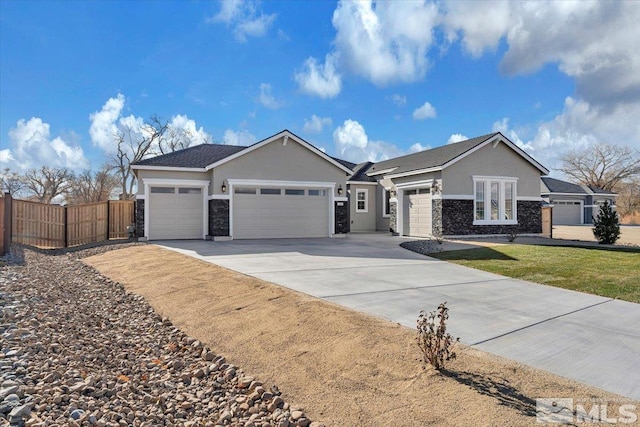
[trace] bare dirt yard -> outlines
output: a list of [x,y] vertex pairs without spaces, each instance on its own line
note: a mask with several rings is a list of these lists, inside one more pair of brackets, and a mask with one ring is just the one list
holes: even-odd
[[[593,226],[589,225],[576,226],[554,225],[553,228],[553,238],[557,239],[576,240],[592,242],[597,242],[592,230]],[[621,226],[621,234],[619,239],[615,244],[622,245],[640,246],[640,226]]]
[[302,408],[311,419],[335,426],[357,425],[362,426],[487,425],[518,426],[535,424],[535,397],[559,397],[616,399],[612,394],[461,345],[457,347],[458,358],[450,363],[446,372],[438,373],[422,367],[414,331],[390,322],[358,313],[233,271],[150,245],[131,247],[84,259],[86,263],[110,278],[123,284],[126,290],[143,296],[160,315],[169,317],[175,325],[267,384],[277,383],[287,401]]

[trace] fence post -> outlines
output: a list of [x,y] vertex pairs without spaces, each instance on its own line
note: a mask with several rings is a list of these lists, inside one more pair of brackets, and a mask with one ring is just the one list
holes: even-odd
[[3,229],[3,234],[2,238],[0,255],[3,255],[9,252],[12,241],[12,195],[7,191],[4,195],[4,207],[3,224],[0,225]]
[[109,240],[110,238],[110,223],[111,217],[110,204],[110,200],[107,200],[107,211],[106,222],[107,220],[106,229],[106,239],[104,240]]
[[68,246],[68,207],[66,204],[64,207],[64,247],[67,248]]

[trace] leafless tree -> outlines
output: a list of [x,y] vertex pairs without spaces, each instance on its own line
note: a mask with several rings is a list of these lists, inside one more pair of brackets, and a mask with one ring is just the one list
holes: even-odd
[[640,178],[635,180],[621,183],[617,188],[618,196],[616,200],[616,210],[622,217],[640,211]]
[[135,177],[130,167],[132,163],[139,161],[150,155],[159,153],[158,146],[161,138],[167,130],[168,124],[162,121],[156,117],[152,117],[151,122],[143,125],[141,129],[133,129],[130,127],[122,127],[114,137],[117,144],[117,148],[116,153],[112,155],[108,163],[110,170],[114,171],[118,177],[122,192],[122,199],[129,199],[133,198],[133,191],[135,183]]
[[640,151],[628,147],[610,144],[594,144],[583,150],[571,150],[560,157],[562,163],[560,170],[566,175],[581,184],[596,186],[608,191],[615,191],[620,183],[640,176]]
[[43,166],[39,169],[33,169],[25,173],[24,177],[25,183],[25,190],[29,195],[29,197],[42,203],[51,203],[56,197],[64,195],[69,189],[74,175],[67,169],[63,168],[61,169],[51,168]]
[[[153,155],[165,154],[190,147],[197,138],[190,131],[173,127],[166,121],[156,116],[152,116],[147,123],[144,123],[140,129],[134,129],[122,126],[114,137],[117,144],[116,153],[112,155],[109,161],[109,168],[118,176],[123,199],[133,199],[136,180],[130,165]],[[208,138],[203,143],[209,143],[212,141]]]
[[[158,144],[158,150],[160,154],[165,154],[187,148],[193,145],[199,137],[191,132],[192,131],[182,128],[178,128],[168,125],[165,132],[161,137]],[[200,142],[202,143],[207,144],[212,142],[210,136],[208,136]],[[159,120],[152,116],[152,122]]]
[[20,195],[22,191],[25,187],[25,181],[24,177],[16,172],[11,171],[9,168],[5,168],[1,173],[0,171],[1,188],[2,192],[9,192],[15,197]]
[[109,199],[114,189],[118,187],[119,183],[119,178],[112,173],[108,165],[103,165],[101,169],[95,172],[90,170],[86,170],[72,178],[67,195],[67,200],[68,204],[75,204],[90,203],[104,201]]

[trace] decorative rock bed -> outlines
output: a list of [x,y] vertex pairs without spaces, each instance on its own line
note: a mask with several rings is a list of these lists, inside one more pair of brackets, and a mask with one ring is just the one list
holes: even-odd
[[70,253],[38,251],[15,245],[0,267],[0,425],[23,426],[198,426],[322,426],[317,422],[311,422],[299,408],[294,408],[282,399],[276,386],[266,386],[172,325],[169,319],[159,317],[143,298],[126,292],[123,286],[108,279],[78,260],[83,258],[122,246],[99,247]]

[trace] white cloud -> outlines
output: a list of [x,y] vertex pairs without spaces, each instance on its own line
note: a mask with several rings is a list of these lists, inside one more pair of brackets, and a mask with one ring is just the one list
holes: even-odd
[[332,119],[329,117],[319,117],[313,114],[310,119],[305,119],[303,130],[306,133],[318,133],[322,132],[322,131],[325,126],[332,126]]
[[227,129],[224,134],[223,139],[223,143],[227,145],[242,146],[247,146],[252,144],[257,141],[256,137],[248,131],[246,130],[235,131],[231,129]]
[[438,20],[438,11],[435,3],[424,1],[383,1],[379,2],[367,1],[340,1],[333,15],[332,23],[336,30],[336,37],[334,42],[336,53],[342,64],[355,74],[363,77],[377,85],[385,85],[396,82],[413,82],[423,77],[428,69],[427,52],[433,42],[433,32]]
[[0,151],[0,163],[12,162],[11,168],[24,170],[39,167],[45,165],[50,167],[65,168],[76,170],[87,168],[89,163],[85,157],[81,147],[65,141],[60,137],[51,139],[50,124],[43,122],[41,118],[33,117],[27,121],[22,119],[17,122],[15,127],[10,129],[8,134],[11,148]]
[[458,133],[454,134],[452,134],[449,138],[447,142],[447,144],[450,144],[460,142],[469,139],[468,137],[462,134]]
[[422,145],[421,143],[415,142],[417,143],[412,144],[409,149],[409,153],[414,153],[426,150],[430,148],[432,148],[428,145]]
[[634,104],[622,105],[614,109],[610,109],[594,106],[584,101],[567,97],[565,103],[563,112],[550,121],[540,124],[531,135],[526,128],[520,129],[514,129],[509,126],[509,119],[505,118],[498,122],[494,123],[494,130],[501,132],[547,167],[553,169],[559,167],[559,157],[566,151],[576,148],[584,148],[595,142],[620,144],[640,148],[640,120],[640,104]]
[[266,34],[277,18],[277,14],[266,14],[261,11],[258,2],[247,0],[226,0],[220,2],[221,6],[220,11],[212,17],[207,19],[206,22],[211,23],[223,23],[232,28],[233,35],[239,42],[247,42],[247,36],[260,37]]
[[334,143],[338,157],[355,162],[371,161],[375,162],[402,155],[403,151],[393,144],[387,143],[383,141],[369,139],[363,126],[355,120],[347,119],[342,125],[335,129],[333,136]]
[[310,57],[305,61],[302,70],[294,72],[294,78],[302,92],[325,99],[336,97],[340,92],[342,87],[342,83],[340,74],[336,72],[335,63],[335,57],[332,55],[326,55],[324,64],[318,64],[316,58]]
[[271,109],[278,109],[284,106],[285,102],[280,100],[276,100],[272,93],[272,89],[270,84],[264,83],[260,83],[260,93],[258,99],[261,104],[265,107]]
[[125,104],[125,96],[119,93],[115,98],[111,98],[102,106],[101,110],[93,113],[89,117],[91,123],[89,131],[93,145],[98,147],[107,152],[111,152],[114,148],[114,137],[118,130],[116,124],[117,119],[118,119]]
[[15,161],[15,160],[12,155],[10,149],[2,149],[4,150],[0,150],[0,163],[7,163],[11,161]]
[[435,108],[429,102],[425,102],[422,106],[414,110],[413,115],[413,119],[418,120],[424,120],[430,118],[435,118],[437,114]]
[[206,132],[202,126],[198,128],[195,121],[191,119],[189,119],[187,115],[178,114],[178,115],[173,116],[169,124],[170,129],[173,129],[175,133],[188,137],[191,141],[191,145],[197,145],[210,142],[212,138],[211,135]]
[[399,107],[406,105],[407,101],[406,96],[404,96],[397,94],[393,94],[391,97],[392,102]]
[[534,72],[547,63],[557,63],[560,70],[576,80],[576,95],[591,104],[595,103],[610,108],[621,102],[640,102],[640,45],[637,24],[640,20],[640,2],[634,1],[608,2],[587,2],[566,0],[557,2],[496,2],[487,7],[485,3],[473,1],[449,1],[445,3],[444,23],[450,37],[454,38],[460,34],[464,48],[476,57],[488,49],[494,49],[503,37],[509,47],[501,62],[502,71],[511,75]]

